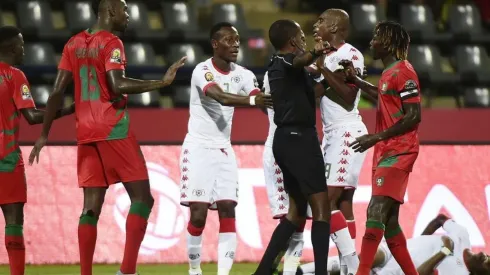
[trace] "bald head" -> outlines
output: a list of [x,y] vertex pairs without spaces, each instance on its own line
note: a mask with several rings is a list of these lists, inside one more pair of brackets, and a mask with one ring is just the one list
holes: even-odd
[[348,14],[346,11],[339,9],[328,9],[320,15],[314,27],[314,31],[317,35],[321,36],[324,41],[330,41],[333,39],[339,39],[344,40],[348,37],[350,24],[349,19],[350,19]]

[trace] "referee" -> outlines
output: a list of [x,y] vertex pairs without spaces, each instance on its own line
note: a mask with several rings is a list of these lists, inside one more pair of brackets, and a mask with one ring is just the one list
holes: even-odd
[[313,246],[315,262],[315,270],[317,275],[326,275],[330,234],[330,213],[326,183],[324,163],[316,128],[316,103],[314,91],[314,82],[304,68],[327,51],[322,40],[316,43],[314,50],[310,51],[305,51],[306,46],[304,34],[299,24],[291,20],[278,20],[272,24],[269,30],[269,38],[276,51],[268,68],[268,75],[275,115],[273,120],[277,126],[273,143],[273,151],[275,159],[283,173],[284,185],[290,200],[289,210],[286,218],[281,221],[274,232],[264,255],[254,275],[267,275],[272,274],[273,262],[280,252],[286,249],[288,241],[299,225],[305,221],[308,203],[311,207],[313,218],[311,239]]

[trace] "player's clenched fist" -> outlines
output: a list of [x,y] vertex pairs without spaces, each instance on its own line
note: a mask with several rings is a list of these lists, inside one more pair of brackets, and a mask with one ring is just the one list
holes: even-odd
[[175,78],[177,70],[185,65],[186,59],[187,61],[187,56],[184,56],[179,60],[171,65],[166,72],[163,78],[163,81],[169,84],[171,84]]
[[346,59],[339,61],[339,65],[343,67],[343,72],[344,70],[345,77],[348,82],[353,82],[357,76],[357,70],[355,69],[353,64],[351,60],[344,60]]
[[271,95],[262,93],[260,93],[256,95],[255,102],[257,106],[262,107],[272,108],[273,106]]

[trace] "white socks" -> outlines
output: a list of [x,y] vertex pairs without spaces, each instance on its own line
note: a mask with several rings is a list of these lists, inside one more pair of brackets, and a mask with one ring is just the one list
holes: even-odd
[[198,275],[202,274],[202,271],[200,267],[201,260],[202,240],[202,235],[198,236],[194,236],[187,232],[187,248],[189,264],[189,275]]
[[218,256],[218,275],[227,275],[229,274],[233,264],[235,256],[237,244],[236,233],[232,232],[227,233],[219,233]]
[[299,266],[303,248],[304,244],[303,236],[303,232],[295,232],[290,239],[288,248],[284,256],[284,260],[283,275],[295,275],[298,266]]
[[341,274],[344,275],[351,273],[355,275],[359,266],[359,261],[354,244],[352,241],[351,235],[347,226],[347,223],[343,214],[339,211],[333,211],[331,218],[331,227],[332,229],[331,238],[336,245],[341,256],[341,266],[345,266],[348,268],[341,268]]

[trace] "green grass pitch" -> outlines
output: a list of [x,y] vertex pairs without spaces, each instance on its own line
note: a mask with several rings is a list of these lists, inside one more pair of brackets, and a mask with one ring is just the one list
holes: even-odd
[[[79,265],[28,265],[26,268],[26,275],[79,275]],[[140,275],[187,275],[188,264],[176,265],[155,264],[153,265],[138,265],[138,271]],[[251,275],[257,266],[258,264],[252,263],[254,264],[234,264],[230,275]],[[120,265],[95,265],[93,275],[115,275]],[[211,264],[205,263],[201,265],[205,274],[216,274],[217,270],[216,264]],[[5,265],[0,265],[0,274],[9,274],[9,268]]]

